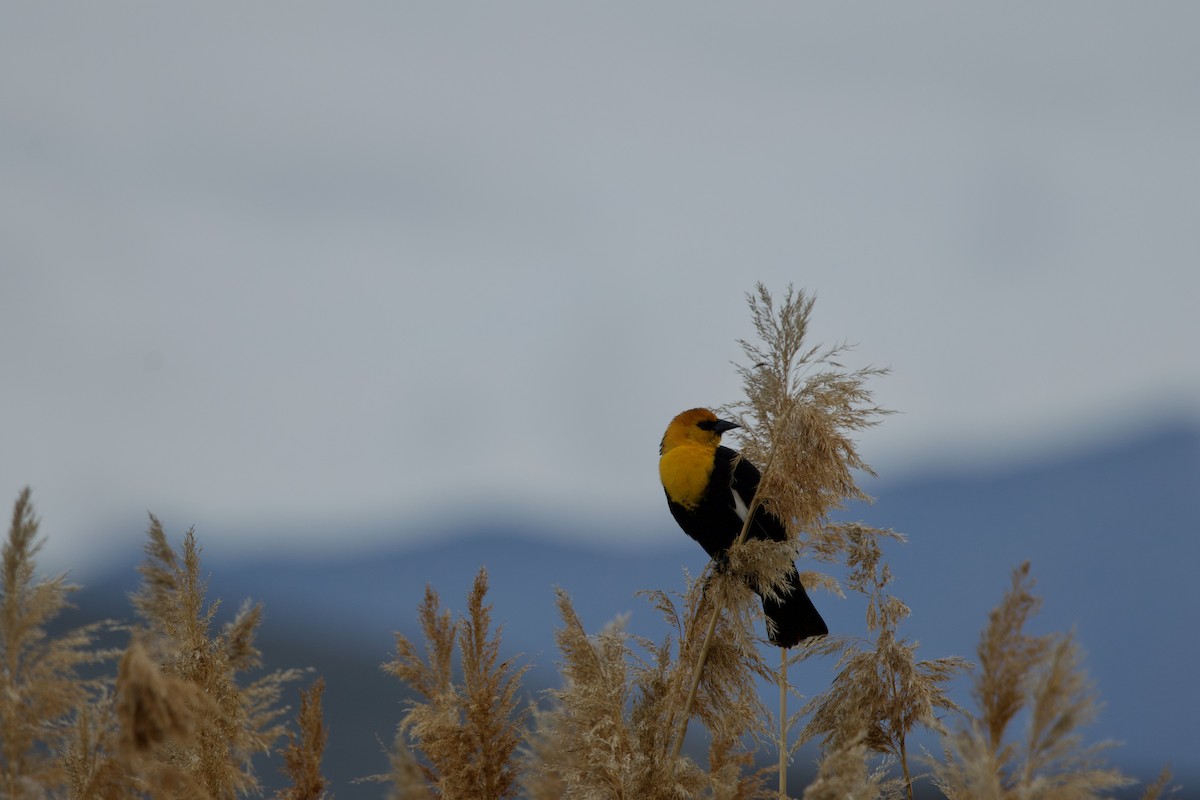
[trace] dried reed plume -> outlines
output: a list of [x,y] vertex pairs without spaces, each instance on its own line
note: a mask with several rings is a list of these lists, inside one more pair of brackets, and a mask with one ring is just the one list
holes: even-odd
[[186,739],[149,737],[146,742],[155,761],[181,772],[213,798],[230,798],[258,791],[260,784],[251,764],[254,753],[269,753],[286,728],[278,719],[286,709],[279,705],[283,685],[300,674],[295,670],[275,671],[243,684],[241,675],[260,666],[261,656],[253,641],[261,619],[262,607],[244,603],[236,616],[215,635],[210,632],[220,601],[206,602],[206,582],[200,575],[200,552],[192,529],[184,535],[182,559],[170,545],[158,519],[151,515],[145,561],[141,567],[142,585],[131,599],[145,623],[146,648],[155,654],[162,676],[192,688],[169,693],[186,705],[195,725],[195,735]]
[[867,743],[868,729],[874,724],[867,710],[851,705],[842,710],[842,717],[826,744],[816,777],[805,790],[803,796],[804,800],[874,800],[886,794],[893,794],[896,787],[885,780],[886,770],[882,768],[871,769],[868,763],[872,752]]
[[[192,531],[186,535],[182,561],[168,544],[158,520],[152,517],[142,587],[132,598],[147,627],[135,632],[120,660],[115,678],[80,678],[75,668],[88,663],[111,660],[118,652],[91,648],[96,634],[111,623],[94,623],[53,639],[43,628],[66,604],[66,595],[74,589],[61,576],[36,582],[37,523],[27,489],[18,497],[4,554],[2,643],[6,667],[0,675],[0,796],[16,799],[55,796],[81,800],[115,800],[132,797],[221,800],[257,791],[259,785],[249,762],[253,753],[266,750],[284,729],[274,721],[284,710],[276,706],[283,683],[295,676],[293,672],[275,672],[243,685],[238,674],[258,666],[260,655],[253,642],[261,611],[248,605],[215,637],[208,634],[218,603],[206,607],[197,546]],[[319,703],[316,721],[302,715],[302,732],[319,723]],[[287,797],[319,797],[311,792]]]
[[[944,738],[944,759],[931,761],[935,783],[949,800],[1016,800],[1082,800],[1102,797],[1133,782],[1117,770],[1103,764],[1100,756],[1112,743],[1084,745],[1081,729],[1093,720],[1099,708],[1095,692],[1082,667],[1079,648],[1070,634],[1035,636],[1025,632],[1025,625],[1041,604],[1033,594],[1028,561],[1013,572],[1011,586],[1001,603],[992,611],[978,647],[979,671],[975,678],[973,695],[979,711],[965,715],[964,724]],[[1010,737],[1011,723],[1024,711],[1027,717],[1024,739]]]
[[1160,800],[1164,795],[1176,792],[1180,787],[1171,783],[1173,779],[1173,775],[1169,765],[1165,765],[1161,770],[1155,780],[1148,784],[1142,796],[1142,800]]
[[[525,668],[517,668],[511,659],[500,661],[500,630],[491,636],[491,606],[484,603],[488,588],[487,571],[480,569],[469,595],[467,615],[454,621],[449,610],[442,610],[437,593],[429,586],[418,614],[425,641],[424,655],[408,638],[396,633],[396,659],[383,668],[413,688],[424,699],[412,702],[402,721],[393,759],[393,773],[385,778],[393,784],[393,797],[477,798],[486,800],[516,796],[518,790],[515,752],[521,740],[516,697]],[[427,761],[417,767],[413,755],[407,752],[406,737]],[[454,655],[457,645],[463,682],[454,682]]]
[[[829,513],[851,499],[867,499],[855,482],[854,471],[871,471],[859,454],[851,434],[875,424],[885,411],[874,405],[866,381],[886,370],[870,368],[847,372],[836,359],[848,349],[844,344],[830,348],[810,347],[806,341],[813,300],[789,288],[779,307],[761,282],[747,299],[758,341],[739,340],[747,363],[736,367],[744,385],[746,399],[721,408],[723,415],[731,417],[742,427],[741,455],[759,466],[763,475],[740,536],[728,550],[727,568],[715,571],[709,583],[716,600],[703,639],[710,641],[722,609],[734,615],[752,614],[752,595],[733,587],[751,585],[766,597],[777,598],[797,557],[809,553],[831,562],[845,551],[842,536],[829,534]],[[790,539],[786,544],[745,540],[750,521],[760,506],[784,522]],[[788,718],[784,704],[786,696],[786,656],[774,678],[780,682],[779,793],[784,794],[786,762],[792,748],[787,744]],[[698,686],[710,656],[708,645],[702,642],[693,667],[692,687]],[[691,712],[691,695],[687,697],[674,744],[678,753]],[[831,578],[803,573],[806,585],[837,586]]]
[[119,749],[128,760],[152,753],[155,747],[169,741],[184,743],[194,742],[197,717],[196,709],[203,701],[195,685],[162,673],[139,638],[135,638],[121,659],[117,677],[117,711],[120,722]]
[[106,690],[88,704],[77,709],[71,728],[71,735],[61,753],[61,759],[67,778],[67,791],[65,796],[73,800],[118,800],[137,796],[139,784],[120,748],[117,715],[113,693]]
[[206,800],[215,796],[201,783],[201,777],[177,759],[164,758],[163,754],[194,751],[199,745],[198,726],[203,718],[201,710],[211,713],[216,705],[194,684],[164,673],[149,653],[141,636],[135,636],[121,659],[116,682],[116,713],[119,726],[114,737],[117,762],[123,772],[122,780],[114,785],[106,785],[96,793],[113,798],[120,797],[121,784],[127,784],[153,797],[179,797]]
[[327,781],[321,772],[321,760],[328,736],[322,716],[322,698],[325,686],[324,680],[319,677],[308,690],[301,692],[300,706],[296,716],[299,734],[287,731],[288,746],[280,751],[284,758],[283,772],[291,779],[292,786],[276,795],[277,800],[321,800],[326,797]]
[[852,499],[868,499],[855,482],[855,471],[874,474],[858,452],[852,434],[877,424],[881,416],[891,413],[873,404],[867,380],[887,373],[887,369],[871,368],[847,371],[839,360],[850,348],[846,343],[828,347],[807,345],[809,320],[815,300],[789,287],[779,307],[761,282],[747,300],[758,341],[738,340],[747,362],[735,366],[744,383],[745,399],[722,407],[722,413],[740,424],[740,453],[763,470],[758,495],[766,509],[791,525],[791,533],[805,541],[818,535],[830,512]]
[[[622,619],[589,636],[564,590],[558,590],[557,602],[563,625],[555,634],[561,657],[562,686],[550,693],[551,704],[534,715],[536,724],[526,755],[527,774],[535,777],[536,798],[673,798],[699,795],[734,798],[767,797],[761,772],[749,769],[753,752],[746,749],[747,742],[763,738],[768,731],[763,722],[768,719],[753,678],[770,676],[749,633],[752,619],[722,614],[711,644],[709,659],[693,710],[711,733],[708,771],[673,751],[673,734],[681,716],[700,638],[690,628],[712,608],[700,582],[689,582],[687,593],[679,598],[657,590],[646,595],[676,631],[658,643],[626,633]],[[751,604],[738,602],[736,607],[749,610]]]
[[47,636],[46,626],[68,606],[67,596],[76,590],[63,575],[37,580],[36,555],[45,541],[38,539],[39,523],[32,504],[30,488],[24,488],[14,506],[8,536],[3,547],[3,573],[0,584],[0,645],[4,666],[0,673],[0,797],[16,799],[41,796],[44,790],[65,787],[68,778],[55,752],[67,747],[74,730],[69,718],[101,689],[98,681],[82,680],[77,668],[112,655],[92,649],[102,623],[91,624],[55,638]]
[[[948,697],[946,684],[954,675],[970,667],[964,659],[953,657],[917,661],[917,643],[898,636],[898,625],[911,614],[905,603],[885,591],[892,578],[880,545],[881,538],[901,539],[897,533],[848,524],[839,528],[849,549],[847,564],[852,568],[847,580],[849,588],[868,597],[866,619],[868,632],[875,634],[874,647],[849,639],[833,640],[824,646],[829,650],[840,650],[839,671],[829,689],[817,696],[804,709],[811,718],[798,737],[801,742],[820,736],[826,749],[826,758],[849,759],[866,756],[867,751],[889,755],[902,767],[902,788],[911,800],[914,794],[907,744],[908,734],[918,725],[943,734],[938,713],[960,710]],[[867,784],[887,788],[877,773]],[[854,782],[861,783],[859,766],[853,765]],[[837,771],[823,768],[826,784]]]

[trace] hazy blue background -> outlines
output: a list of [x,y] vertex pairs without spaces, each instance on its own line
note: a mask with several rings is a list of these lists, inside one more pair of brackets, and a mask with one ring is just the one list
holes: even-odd
[[[589,546],[673,546],[656,473],[657,440],[677,410],[736,399],[736,338],[751,335],[743,297],[760,280],[779,292],[791,283],[817,293],[814,339],[859,343],[848,365],[889,365],[895,373],[874,383],[879,403],[902,412],[860,438],[862,452],[888,482],[950,472],[969,477],[1089,448],[1165,424],[1196,425],[1200,393],[1200,219],[1200,7],[1193,4],[1011,3],[988,9],[949,3],[849,5],[645,3],[572,4],[11,3],[0,9],[0,492],[32,484],[48,538],[44,565],[77,573],[136,562],[149,508],[175,532],[195,523],[209,552],[258,554],[421,544],[460,521],[530,519],[563,541]],[[994,564],[995,580],[972,601],[986,609],[1002,590],[1009,562]]]

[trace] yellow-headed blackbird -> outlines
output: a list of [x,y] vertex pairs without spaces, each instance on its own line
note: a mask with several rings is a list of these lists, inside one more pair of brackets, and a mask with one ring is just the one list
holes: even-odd
[[[720,445],[721,434],[739,425],[720,419],[708,409],[698,408],[682,412],[671,421],[661,442],[659,470],[671,513],[685,533],[697,541],[713,559],[721,560],[740,533],[761,477],[759,470],[732,450]],[[828,628],[806,593],[794,565],[787,577],[788,586],[779,602],[763,597],[763,610],[769,621],[768,633],[771,643],[781,647],[791,647],[808,638],[828,634]],[[784,522],[761,507],[756,510],[747,534],[749,538],[785,541],[787,537]]]

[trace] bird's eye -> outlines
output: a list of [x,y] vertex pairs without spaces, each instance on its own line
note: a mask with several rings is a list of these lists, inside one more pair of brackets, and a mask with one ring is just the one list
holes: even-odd
[[697,427],[703,430],[711,431],[715,430],[716,422],[715,420],[703,420],[697,423]]

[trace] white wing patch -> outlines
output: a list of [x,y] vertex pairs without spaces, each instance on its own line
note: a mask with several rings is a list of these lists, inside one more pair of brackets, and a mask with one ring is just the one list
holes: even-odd
[[745,502],[739,493],[735,489],[731,488],[731,492],[733,499],[735,513],[744,524],[748,514],[748,508]]

